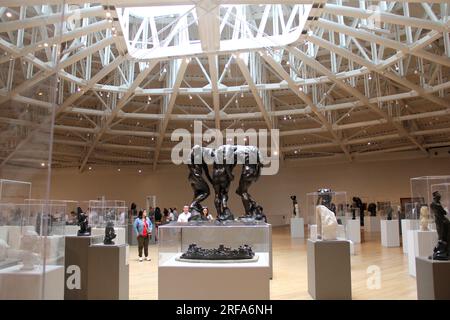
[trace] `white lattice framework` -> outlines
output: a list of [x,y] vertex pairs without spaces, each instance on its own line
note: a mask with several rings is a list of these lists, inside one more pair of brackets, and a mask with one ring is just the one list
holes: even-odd
[[350,161],[367,155],[410,150],[428,154],[430,149],[450,145],[450,37],[450,4],[446,1],[244,1],[160,1],[99,1],[91,4],[76,0],[68,4],[53,0],[7,1],[0,1],[0,122],[1,164],[41,163],[46,152],[30,154],[30,141],[50,124],[51,112],[56,107],[53,161],[55,166],[78,166],[81,171],[92,165],[128,164],[151,165],[170,162],[171,132],[177,128],[191,129],[193,120],[202,120],[204,128],[270,128],[280,129],[282,155],[286,159],[323,158],[344,158]]

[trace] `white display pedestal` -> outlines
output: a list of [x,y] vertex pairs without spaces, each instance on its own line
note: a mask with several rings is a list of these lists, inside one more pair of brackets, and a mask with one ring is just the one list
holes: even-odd
[[158,267],[158,298],[161,300],[266,300],[270,299],[270,281],[269,254],[265,253],[255,252],[258,257],[258,261],[253,262],[227,263],[213,263],[197,262],[193,263],[176,261],[176,257],[180,255],[174,255]]
[[296,217],[290,219],[290,225],[291,237],[294,238],[304,238],[304,219],[302,218]]
[[348,240],[350,240],[354,243],[361,243],[361,236],[360,221],[361,220],[358,219],[354,220],[346,220],[346,235]]
[[433,254],[433,249],[437,243],[438,237],[436,231],[428,231],[412,230],[408,230],[408,261],[409,275],[416,277],[416,257],[427,257]]
[[45,275],[45,288],[44,297],[42,297],[42,289],[43,273],[42,266],[36,266],[34,270],[26,271],[21,271],[22,264],[0,270],[0,300],[35,300],[39,299],[50,300],[64,300],[64,267],[62,266],[47,265]]
[[381,229],[381,240],[382,246],[387,247],[399,247],[400,245],[399,228],[399,223],[397,219],[393,220],[384,220],[384,219],[380,221]]
[[[112,240],[114,241],[115,245],[122,245],[126,244],[126,232],[125,228],[121,227],[115,227],[114,229],[117,236],[116,237],[116,238]],[[105,228],[92,228],[91,230],[91,234],[94,236],[103,236],[104,238],[105,232]]]
[[401,221],[402,237],[402,241],[403,253],[406,254],[408,253],[408,231],[411,230],[418,230],[419,228],[419,220],[417,219],[402,219]]
[[379,232],[381,231],[380,222],[380,217],[378,216],[366,216],[365,218],[365,222],[364,226],[365,232]]

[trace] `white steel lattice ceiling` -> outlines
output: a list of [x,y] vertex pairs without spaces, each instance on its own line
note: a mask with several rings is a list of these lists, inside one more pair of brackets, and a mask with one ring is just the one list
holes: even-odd
[[[170,163],[171,132],[178,128],[192,129],[194,120],[201,120],[205,128],[280,129],[280,151],[284,159],[315,159],[345,157],[349,162],[365,155],[413,150],[427,154],[431,149],[450,145],[450,37],[450,4],[446,1],[218,1],[153,1],[97,1],[91,4],[76,0],[65,2],[51,0],[7,1],[1,1],[0,14],[0,121],[1,165],[26,162],[26,143],[56,105],[53,157],[53,166],[79,167],[81,171],[92,165],[136,164],[156,167],[158,163]],[[39,164],[42,160],[37,156],[31,160]],[[13,128],[16,133],[20,127],[20,134],[8,134]]]

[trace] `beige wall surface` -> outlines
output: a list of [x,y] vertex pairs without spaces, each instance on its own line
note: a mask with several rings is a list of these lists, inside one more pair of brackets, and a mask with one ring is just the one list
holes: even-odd
[[[425,159],[384,161],[319,165],[307,165],[287,163],[282,166],[276,176],[262,176],[259,181],[250,188],[250,192],[263,207],[270,220],[279,222],[283,215],[288,219],[291,215],[292,204],[289,195],[296,194],[300,202],[300,211],[305,212],[306,193],[315,191],[323,187],[330,188],[336,191],[346,191],[349,201],[354,194],[366,201],[379,201],[388,200],[398,203],[400,197],[410,197],[409,178],[427,175],[450,175],[450,159]],[[160,165],[155,172],[150,168],[141,168],[144,172],[138,173],[138,167],[128,168],[122,167],[120,172],[115,168],[107,168],[95,167],[80,174],[77,169],[53,169],[52,174],[51,199],[70,200],[90,200],[103,196],[112,200],[126,200],[128,207],[132,201],[144,207],[146,195],[156,195],[157,205],[162,208],[176,206],[179,210],[192,199],[192,191],[187,180],[187,168],[183,166]],[[239,180],[240,168],[235,167],[235,179],[230,190],[230,206],[235,215],[242,215],[242,205],[235,191]],[[32,180],[33,184],[32,195],[35,199],[45,195],[45,176],[43,172],[42,176],[33,175]],[[213,209],[213,193],[204,204]],[[16,174],[16,178],[21,174]]]

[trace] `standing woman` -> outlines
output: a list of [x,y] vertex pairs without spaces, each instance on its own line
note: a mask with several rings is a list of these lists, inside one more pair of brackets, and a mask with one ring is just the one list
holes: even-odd
[[203,220],[205,220],[212,221],[213,219],[212,215],[209,213],[209,209],[207,207],[203,207],[202,213],[203,217],[202,221]]
[[134,229],[136,233],[138,242],[138,247],[139,261],[141,262],[143,261],[142,254],[144,248],[144,254],[147,261],[152,260],[148,256],[148,250],[149,238],[151,237],[152,227],[152,223],[147,216],[147,211],[145,210],[143,211],[139,211],[138,216],[134,223]]

